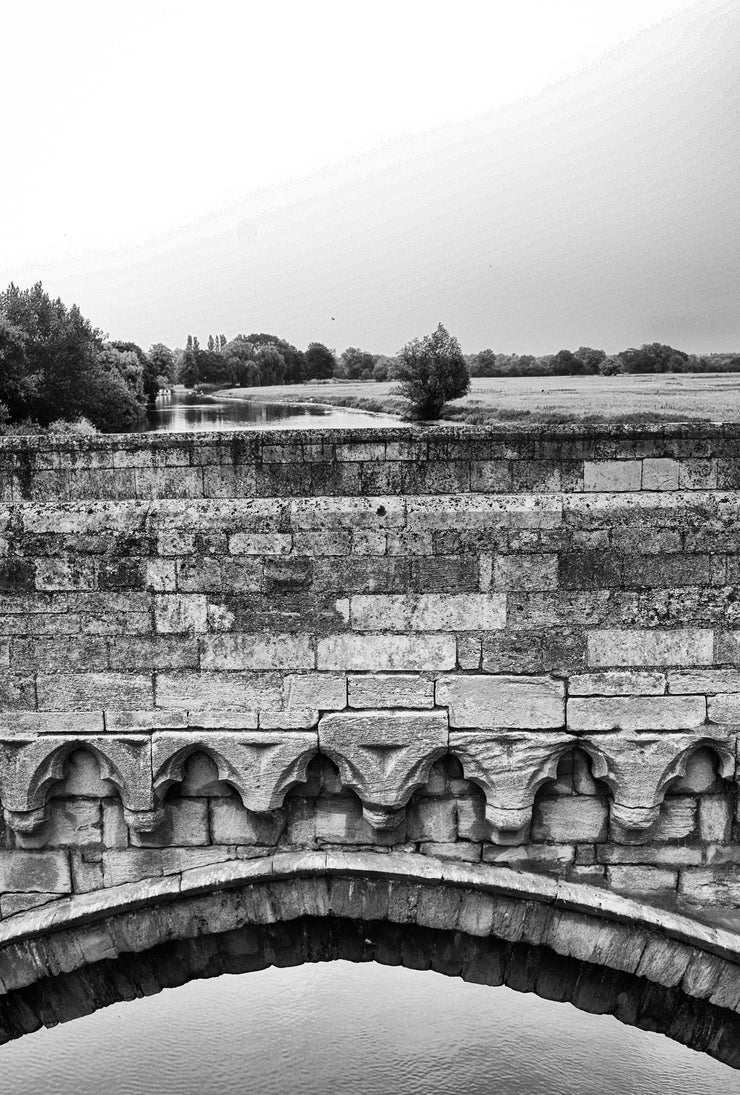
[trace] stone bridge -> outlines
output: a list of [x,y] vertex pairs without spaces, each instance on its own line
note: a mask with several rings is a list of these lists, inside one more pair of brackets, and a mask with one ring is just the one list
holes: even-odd
[[396,962],[531,991],[666,1033],[740,1068],[740,823],[736,808],[740,725],[740,427],[696,426],[522,433],[449,428],[106,437],[80,440],[4,439],[0,452],[0,1041],[195,977],[333,957]]

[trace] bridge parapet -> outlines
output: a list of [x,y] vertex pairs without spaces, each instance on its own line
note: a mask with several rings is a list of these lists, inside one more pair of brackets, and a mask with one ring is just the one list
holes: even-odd
[[248,434],[143,436],[65,441],[8,439],[0,443],[0,793],[5,826],[0,838],[0,913],[3,917],[76,893],[282,849],[337,847],[422,852],[428,856],[518,866],[665,902],[732,925],[740,922],[740,847],[737,812],[737,745],[740,728],[739,612],[740,428],[703,426],[521,434],[450,428]]

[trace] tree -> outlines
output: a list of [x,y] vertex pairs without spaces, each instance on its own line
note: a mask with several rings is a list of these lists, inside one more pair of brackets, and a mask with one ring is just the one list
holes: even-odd
[[689,355],[666,344],[653,343],[642,345],[639,349],[629,348],[618,354],[624,364],[625,372],[632,373],[684,372]]
[[589,374],[596,374],[600,372],[601,363],[606,359],[606,354],[604,350],[581,346],[575,352],[575,356],[583,362],[584,371]]
[[0,405],[4,406],[6,414],[11,420],[27,416],[37,397],[40,375],[32,373],[26,354],[26,337],[23,331],[9,323],[0,315]]
[[492,377],[498,375],[496,364],[496,354],[492,349],[488,348],[481,351],[474,356],[470,362],[470,373],[471,377]]
[[560,349],[554,356],[552,364],[554,374],[559,376],[568,375],[575,375],[584,373],[584,364],[572,351],[565,349]]
[[355,347],[348,347],[341,356],[341,363],[345,378],[350,379],[358,379],[372,376],[376,360],[376,356],[368,352],[363,351]]
[[336,363],[333,352],[324,345],[317,342],[311,342],[308,347],[306,353],[307,379],[328,379],[333,376]]
[[164,388],[173,382],[175,373],[175,362],[173,353],[164,343],[154,343],[146,355],[147,362],[145,372],[145,389],[148,401],[153,404],[160,389]]
[[469,371],[458,342],[440,323],[433,333],[407,343],[400,351],[400,363],[397,374],[401,382],[398,393],[411,402],[411,416],[416,419],[427,421],[439,418],[445,402],[465,395],[470,387]]
[[187,341],[180,368],[180,381],[186,387],[192,388],[197,384],[200,379],[197,356],[198,352],[197,345],[197,339],[194,340],[192,336],[188,334]]
[[84,417],[101,429],[131,429],[141,415],[142,369],[136,350],[120,350],[111,344],[104,345],[102,333],[94,328],[75,304],[68,308],[59,298],[52,300],[39,282],[25,291],[12,284],[0,296],[0,318],[3,322],[0,340],[0,354],[9,369],[3,369],[5,389],[2,396],[14,418],[31,417],[44,426],[61,419],[69,421]]

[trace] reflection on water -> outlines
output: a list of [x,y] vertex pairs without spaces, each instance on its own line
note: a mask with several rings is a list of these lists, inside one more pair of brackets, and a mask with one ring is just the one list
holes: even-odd
[[141,425],[138,432],[164,432],[215,431],[239,429],[271,429],[385,427],[398,426],[400,421],[392,417],[365,413],[352,409],[311,405],[293,405],[282,403],[249,402],[245,396],[244,400],[218,400],[199,393],[178,389],[159,395],[154,410],[148,410],[146,419]]
[[160,1095],[246,1095],[453,1095],[653,1095],[661,1090],[676,1095],[738,1095],[738,1073],[658,1035],[623,1026],[610,1017],[592,1015],[504,988],[491,989],[428,972],[337,962],[327,965],[268,970],[193,983],[135,1003],[121,1004],[52,1030],[42,1031],[0,1048],[2,1090],[11,1094],[142,1095],[155,1091]]

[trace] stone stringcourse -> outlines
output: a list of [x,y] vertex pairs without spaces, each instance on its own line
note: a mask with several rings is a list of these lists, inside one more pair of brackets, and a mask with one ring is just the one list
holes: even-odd
[[740,943],[740,820],[736,809],[740,708],[740,426],[700,425],[548,431],[539,434],[460,428],[126,436],[75,440],[5,438],[0,443],[0,912],[7,947],[29,917],[128,886],[139,887],[218,865],[316,851],[392,858],[477,864],[479,873],[509,868],[524,878],[586,887],[612,901],[617,894],[721,928]]

